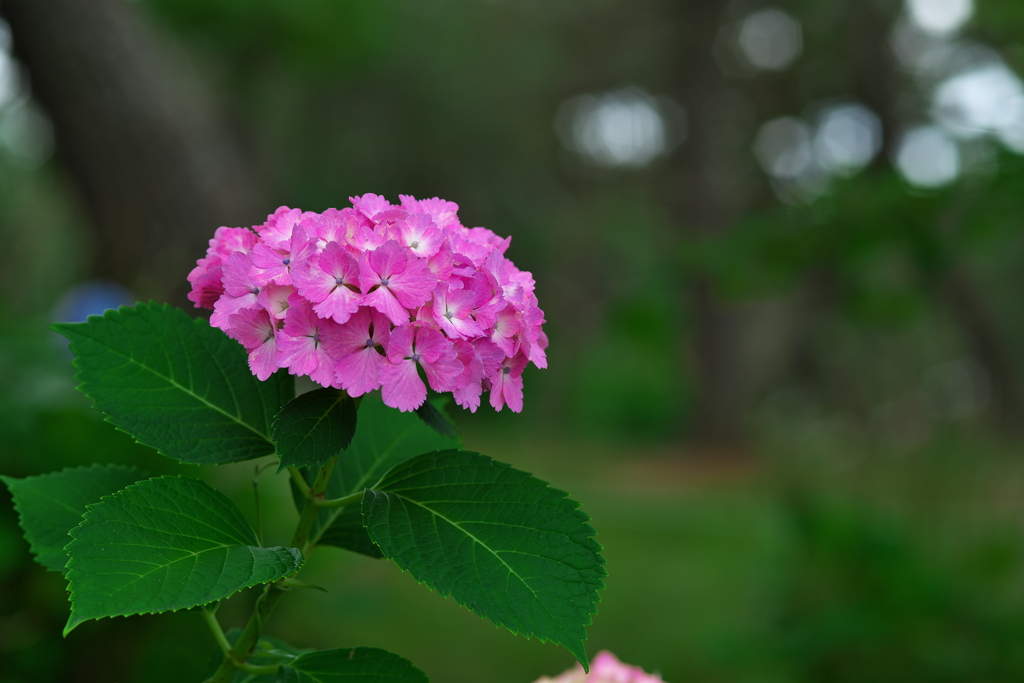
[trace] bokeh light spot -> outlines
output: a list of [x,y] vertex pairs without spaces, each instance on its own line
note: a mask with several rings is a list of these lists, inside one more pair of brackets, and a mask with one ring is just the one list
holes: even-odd
[[906,7],[913,22],[923,30],[933,34],[948,34],[957,31],[972,16],[974,8],[972,0],[907,0]]
[[896,156],[896,165],[900,172],[909,183],[918,187],[929,188],[939,187],[950,183],[956,179],[960,172],[960,164],[959,151],[955,142],[946,132],[936,126],[928,125],[914,128],[906,132],[900,141]]
[[629,87],[597,95],[584,95],[565,102],[559,114],[559,131],[566,147],[583,155],[594,164],[606,167],[641,168],[662,155],[685,136],[685,131],[681,129],[681,115],[674,130],[670,130],[660,102],[638,88]]
[[814,141],[814,151],[820,164],[832,172],[841,175],[851,175],[864,167],[875,157],[881,146],[881,125],[879,119],[872,111],[861,105],[852,103],[832,106],[822,112]]
[[792,117],[783,117],[766,122],[760,129],[754,142],[754,152],[763,169],[770,175],[782,178],[794,178],[806,171],[813,161],[810,127],[804,122]]
[[738,36],[738,43],[743,55],[752,66],[762,70],[779,71],[788,67],[802,53],[802,35],[800,23],[788,14],[777,8],[769,7],[752,13],[744,18],[741,23]]
[[989,63],[951,77],[938,85],[933,96],[933,113],[938,122],[954,135],[968,139],[990,134],[999,138],[1010,147],[1019,151],[1021,133],[1024,129],[1024,88],[1019,77],[1002,63]]

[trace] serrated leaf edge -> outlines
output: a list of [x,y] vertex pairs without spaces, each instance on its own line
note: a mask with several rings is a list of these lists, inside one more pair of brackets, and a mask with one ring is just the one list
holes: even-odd
[[[79,364],[75,341],[61,330],[67,328],[84,326],[94,319],[106,319],[115,314],[124,315],[124,311],[136,311],[143,306],[150,309],[181,310],[169,304],[161,304],[151,301],[147,303],[139,302],[133,306],[123,305],[115,309],[107,309],[100,315],[89,315],[86,321],[80,322],[51,324],[50,328],[68,339],[70,349],[74,355],[71,366],[76,370],[73,379],[79,383],[74,388],[93,402],[93,408],[103,415],[103,420],[113,426],[116,430],[126,434],[139,444],[152,449],[173,460],[188,464],[203,464],[182,460],[167,453],[162,449],[143,442],[133,434],[116,424],[104,410],[98,407],[98,401],[85,387],[86,381],[82,376],[83,371]],[[185,388],[173,380],[142,365],[130,357],[125,357],[130,361],[175,385],[200,402],[249,430],[267,442],[270,448],[267,452],[249,459],[253,459],[275,454],[273,438],[241,420],[240,416],[232,415]],[[204,320],[191,318],[193,325],[200,326]],[[230,462],[218,463],[206,464],[230,464]],[[123,357],[125,355],[114,351]],[[95,341],[99,341],[90,336]]]
[[[71,580],[68,584],[69,601],[72,605],[71,613],[62,634],[65,638],[80,624],[93,620],[97,621],[107,618],[180,612],[227,599],[246,589],[269,582],[255,583],[251,585],[242,587],[229,594],[210,602],[175,609],[152,611],[135,611],[74,620],[74,597],[76,593],[71,588]],[[78,537],[74,532],[82,528],[86,521],[87,515],[92,508],[104,503],[131,488],[135,488],[141,482],[137,482],[113,494],[101,497],[100,501],[87,506],[81,523],[69,531],[72,540],[68,545]],[[305,558],[299,549],[282,546],[274,547],[283,547],[296,557],[298,565],[293,573],[280,578],[286,578],[299,572],[305,564]],[[189,478],[179,475],[162,475],[144,480],[176,478],[181,479]],[[65,566],[65,576],[71,571],[74,560],[69,554],[69,558]]]
[[[281,406],[275,414],[271,423],[272,444],[277,445],[276,430],[278,421],[281,417],[281,415],[290,404],[311,392],[307,392],[296,396]],[[324,412],[317,420],[317,425],[322,422],[330,411],[336,406],[346,399],[353,400],[349,395],[342,390],[336,390],[339,392],[331,408]],[[275,447],[275,453],[281,462],[278,471],[280,472],[287,467],[283,462],[283,456]],[[350,436],[348,442],[341,448],[339,452],[343,452],[350,446],[355,434],[355,428]],[[358,416],[358,403],[353,408],[354,413]],[[298,468],[306,467],[306,465],[297,465]],[[303,437],[303,442],[308,437],[308,433],[307,436]],[[319,389],[315,389],[312,391],[319,391]]]
[[[595,528],[590,524],[592,518],[580,509],[582,504],[570,497],[568,493],[552,486],[546,481],[531,473],[520,470],[510,465],[473,451],[466,451],[462,449],[445,449],[466,453],[472,453],[488,459],[497,464],[525,474],[543,485],[542,487],[568,501],[574,505],[571,511],[577,515],[585,528],[588,537],[595,545],[594,553],[597,560],[597,569],[599,573],[598,584],[594,589],[595,597],[592,604],[592,608],[587,612],[585,621],[580,624],[584,627],[584,636],[579,643],[583,658],[580,662],[588,673],[589,665],[583,646],[588,639],[585,627],[593,625],[593,618],[598,612],[598,606],[601,602],[601,593],[605,588],[603,577],[607,576],[606,562],[601,552],[604,548],[596,538],[597,533]],[[537,634],[526,633],[507,624],[499,624],[489,617],[478,613],[450,592],[445,593],[427,584],[425,579],[420,580],[405,566],[393,557],[389,556],[370,533],[371,540],[381,551],[385,558],[391,561],[399,568],[402,573],[409,573],[418,585],[423,585],[446,600],[450,597],[458,604],[482,620],[488,621],[497,628],[503,628],[515,635],[524,637],[528,640],[535,638],[542,643],[552,642],[565,647],[575,656],[579,657],[569,647],[550,638]],[[396,464],[380,477],[374,486],[379,486],[387,477],[393,469],[406,464],[412,459],[444,452],[440,450],[434,450],[408,459]],[[404,498],[404,496],[385,491],[379,491],[372,487],[367,487],[364,491],[364,505],[368,498],[365,493],[372,491]],[[370,532],[365,520],[365,514],[360,507],[364,522],[364,527]],[[410,499],[405,499],[413,503],[423,507]]]
[[[13,507],[18,517],[18,523],[22,538],[28,543],[30,552],[34,560],[47,571],[56,571],[38,561],[38,553],[34,550],[32,542],[28,539],[26,530],[22,522],[24,518],[21,508],[9,482],[19,482],[75,470],[84,470],[113,468],[128,471],[133,470],[141,474],[144,478],[148,477],[148,473],[133,466],[117,464],[108,464],[92,463],[91,465],[73,466],[66,467],[52,472],[18,478],[4,475],[0,475],[0,480],[5,484],[11,496]],[[88,504],[86,510],[93,504]],[[110,496],[101,496],[105,498]],[[70,528],[68,533],[70,537]]]

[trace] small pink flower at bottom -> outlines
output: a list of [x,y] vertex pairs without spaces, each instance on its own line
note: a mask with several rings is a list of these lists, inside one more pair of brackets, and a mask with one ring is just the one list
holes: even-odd
[[583,668],[579,665],[554,678],[544,677],[539,679],[534,683],[665,683],[659,675],[645,673],[641,668],[622,663],[616,656],[607,651],[600,651],[594,660],[589,674],[584,672]]

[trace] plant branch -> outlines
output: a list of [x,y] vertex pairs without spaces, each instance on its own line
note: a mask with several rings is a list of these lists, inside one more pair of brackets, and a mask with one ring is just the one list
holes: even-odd
[[313,504],[320,508],[338,508],[360,502],[364,495],[364,491],[360,491],[348,496],[334,499],[314,499]]
[[304,497],[308,497],[310,490],[309,486],[297,468],[293,466],[289,466],[287,469],[293,481]]
[[[252,654],[264,626],[282,595],[289,590],[282,581],[266,584],[263,592],[257,600],[254,610],[237,642],[229,651],[214,674],[206,683],[228,683],[237,669],[252,673],[271,673],[277,669],[265,670],[261,667],[247,664],[244,660]],[[306,493],[306,498],[290,546],[301,549],[305,559],[314,546],[309,537],[319,509],[314,501],[322,498],[337,460],[337,456],[322,466],[313,483]]]
[[224,633],[215,615],[215,610],[208,609],[205,605],[201,607],[202,615],[210,629],[216,642],[225,656],[230,656],[231,646]]
[[245,662],[240,662],[238,668],[247,673],[255,675],[264,675],[277,673],[281,665],[280,664],[264,665],[257,665],[249,664]]

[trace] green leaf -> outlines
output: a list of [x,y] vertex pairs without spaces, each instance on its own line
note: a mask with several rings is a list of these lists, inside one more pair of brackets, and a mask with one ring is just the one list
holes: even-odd
[[84,621],[103,617],[174,611],[217,601],[245,588],[271,582],[296,572],[304,559],[295,548],[260,548],[255,533],[238,509],[228,498],[200,480],[173,476],[164,476],[141,481],[89,507],[81,524],[70,531],[73,541],[66,547],[70,557],[67,567],[72,610],[64,635]]
[[435,431],[439,434],[461,445],[461,441],[459,433],[454,424],[443,409],[445,401],[438,399],[426,401],[415,411],[418,417]]
[[425,674],[404,658],[381,649],[364,647],[348,649],[338,649],[313,652],[301,655],[284,669],[283,681],[291,683],[430,683]]
[[[363,525],[361,513],[357,504],[337,509],[321,511],[314,523],[312,535],[318,545],[330,545],[379,559],[384,557],[370,538]],[[292,480],[291,490],[296,509],[301,510],[305,500],[304,495]],[[311,480],[314,475],[306,472],[306,479]]]
[[372,541],[363,524],[361,513],[358,506],[352,505],[341,509],[331,524],[319,539],[318,543],[347,549],[376,559],[382,558],[383,555],[378,547]]
[[452,450],[420,455],[393,468],[379,484],[365,494],[362,505],[363,518],[370,535],[385,556],[444,596],[452,595],[460,604],[510,630],[563,644],[584,666],[588,664],[583,644],[606,572],[587,516],[563,493],[530,475],[476,453]]
[[[437,433],[413,412],[401,412],[384,404],[378,395],[362,396],[359,411],[359,427],[354,438],[334,469],[325,494],[327,498],[339,498],[360,491],[374,484],[394,465],[422,453],[459,447],[459,440]],[[380,556],[356,517],[346,512],[349,508],[323,510],[319,513],[310,537],[315,538],[325,529],[317,542],[341,547],[375,557]],[[305,476],[310,483],[315,473],[307,472]],[[303,498],[296,496],[296,505],[301,508]]]
[[412,412],[402,412],[385,405],[377,395],[363,396],[360,408],[360,427],[351,445],[335,469],[338,477],[332,477],[332,484],[336,484],[336,488],[328,489],[328,496],[333,497],[346,496],[373,485],[394,465],[417,455],[436,450],[458,448],[461,444],[458,439],[440,434],[426,424]]
[[294,382],[282,371],[262,383],[250,372],[243,347],[201,319],[191,319],[184,311],[165,305],[143,304],[106,311],[103,316],[91,316],[87,322],[52,326],[69,340],[81,389],[105,415],[106,419],[144,444],[177,461],[199,464],[217,464],[250,459],[274,453],[269,430],[274,415],[294,394]]
[[70,468],[51,473],[19,479],[0,476],[12,494],[14,506],[18,513],[20,524],[36,560],[49,570],[63,572],[68,559],[65,547],[71,539],[67,533],[80,523],[88,505],[99,501],[102,496],[111,494],[147,476],[138,469],[114,465],[94,465],[90,467]]
[[277,415],[273,424],[273,439],[277,445],[277,451],[281,459],[279,471],[289,466],[318,468],[340,452],[348,447],[356,430],[356,403],[342,390],[322,388],[298,396],[283,407]]
[[[245,659],[248,663],[259,666],[283,665],[295,660],[298,656],[315,650],[298,648],[273,637],[262,635],[259,640],[252,654]],[[237,670],[230,683],[280,683],[282,679],[279,674],[280,669],[270,674],[252,674]],[[219,647],[214,649],[203,677],[204,681],[213,675],[223,660],[223,654]],[[225,634],[228,641],[232,646],[236,644],[243,631],[241,628],[235,627],[228,630]]]

